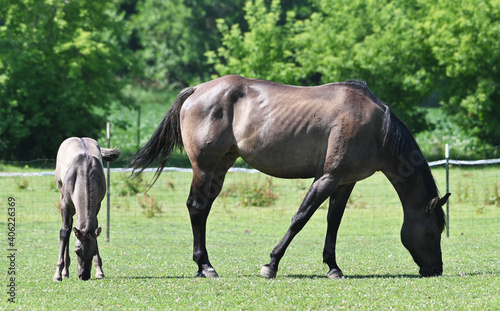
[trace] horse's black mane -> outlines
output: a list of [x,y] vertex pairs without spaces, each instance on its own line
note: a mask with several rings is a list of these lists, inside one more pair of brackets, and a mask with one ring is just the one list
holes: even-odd
[[[383,145],[387,147],[394,161],[400,161],[401,155],[405,160],[415,156],[422,157],[414,168],[416,170],[422,171],[424,186],[428,194],[432,196],[440,196],[435,181],[428,164],[424,158],[419,146],[407,125],[395,114],[391,111],[389,107],[374,95],[372,91],[368,87],[365,81],[359,80],[350,80],[345,83],[363,90],[369,96],[372,101],[384,109],[384,120],[382,129],[384,138]],[[444,230],[446,220],[444,212],[442,208],[437,208],[436,211],[439,227]],[[412,174],[409,178],[415,179],[417,174]]]

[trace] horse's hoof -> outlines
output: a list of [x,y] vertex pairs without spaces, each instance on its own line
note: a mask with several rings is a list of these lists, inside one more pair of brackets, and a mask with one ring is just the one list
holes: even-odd
[[197,273],[197,277],[208,278],[214,278],[219,277],[219,276],[215,270],[216,269],[211,268],[210,269],[206,269],[202,271],[198,271]]
[[341,279],[345,278],[341,270],[339,269],[332,269],[328,272],[327,277],[330,279]]
[[54,282],[61,282],[62,281],[62,277],[60,276],[54,276],[53,279]]
[[63,274],[62,277],[64,279],[68,279],[69,278],[69,274]]
[[261,269],[260,274],[264,277],[270,279],[276,278],[277,272],[269,267],[268,265],[264,265]]
[[98,273],[97,275],[96,273],[96,278],[100,279],[105,277],[104,273]]

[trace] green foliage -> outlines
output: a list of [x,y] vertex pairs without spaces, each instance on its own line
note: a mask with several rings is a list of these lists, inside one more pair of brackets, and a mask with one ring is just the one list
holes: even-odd
[[114,181],[114,186],[117,186],[117,191],[120,196],[134,196],[138,194],[143,194],[148,190],[148,186],[143,180],[142,175],[137,176],[133,177],[128,174],[122,174],[117,181]]
[[140,207],[141,207],[144,214],[147,218],[151,218],[156,216],[158,214],[162,213],[162,211],[161,207],[157,201],[155,201],[154,196],[144,193],[142,197],[138,197],[138,203]]
[[0,133],[2,137],[0,144],[0,159],[30,159],[38,157],[55,157],[59,145],[67,136],[96,136],[105,125],[104,117],[95,113],[97,107],[106,114],[112,101],[127,102],[121,93],[123,82],[116,76],[134,65],[134,56],[122,46],[128,32],[127,26],[117,12],[115,1],[88,0],[84,1],[20,0],[12,0],[2,4],[0,12],[0,88]]
[[225,205],[229,196],[238,198],[238,205],[244,207],[267,207],[272,206],[279,196],[273,192],[273,178],[268,176],[261,182],[260,180],[252,178],[247,178],[239,185],[234,184],[223,188],[220,196]]
[[[134,18],[135,27],[138,31],[143,49],[139,51],[141,58],[148,64],[145,67],[145,76],[150,79],[162,82],[165,81],[179,81],[182,77],[181,67],[187,60],[192,58],[194,51],[189,48],[188,44],[190,36],[190,32],[185,30],[184,22],[190,17],[192,13],[190,8],[185,5],[183,0],[171,0],[163,1],[148,0],[138,3],[137,9],[140,13]],[[179,70],[173,70],[175,68]]]
[[439,89],[442,94],[441,104],[452,119],[468,133],[494,145],[500,145],[500,23],[500,1],[494,0],[477,2],[440,0],[429,6],[430,15],[423,26],[429,35],[427,41],[435,58],[439,63],[439,71],[435,81],[440,84]]
[[442,108],[427,108],[426,110],[429,121],[435,125],[435,129],[431,131],[425,131],[418,133],[415,137],[421,148],[427,161],[431,161],[443,159],[445,155],[445,145],[449,143],[450,151],[450,159],[484,159],[497,158],[499,155],[498,148],[492,147],[482,141],[478,138],[469,134],[449,117],[445,113]]
[[243,32],[238,24],[234,24],[229,28],[224,20],[219,19],[216,24],[223,35],[222,46],[216,52],[207,52],[208,62],[214,64],[215,69],[219,74],[224,75],[233,73],[252,78],[263,78],[278,82],[289,82],[299,78],[294,73],[295,66],[292,61],[291,46],[290,38],[293,33],[293,29],[287,26],[293,24],[294,16],[293,10],[287,16],[287,24],[279,26],[281,14],[280,0],[273,0],[268,10],[264,0],[256,0],[255,3],[249,1],[245,4],[246,18],[249,28],[248,32]]
[[204,53],[208,50],[216,48],[219,43],[220,35],[215,24],[215,19],[223,17],[234,22],[239,22],[241,18],[240,9],[244,0],[233,1],[213,0],[194,1],[190,0],[147,0],[138,2],[137,7],[138,12],[133,19],[134,27],[137,32],[142,47],[138,52],[143,64],[145,72],[145,78],[149,79],[156,86],[161,88],[191,84],[206,80],[213,71],[211,66],[207,65]]

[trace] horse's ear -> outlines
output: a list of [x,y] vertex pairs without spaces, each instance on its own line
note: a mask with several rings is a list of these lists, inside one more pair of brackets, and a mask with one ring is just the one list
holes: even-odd
[[81,231],[79,230],[75,227],[74,226],[73,231],[76,237],[77,238],[79,239],[82,235]]
[[436,197],[432,199],[429,203],[426,209],[426,212],[430,214],[438,205],[439,201],[439,197]]
[[448,193],[440,199],[439,197],[436,197],[431,200],[427,207],[426,211],[427,213],[431,213],[436,207],[442,207],[447,201],[451,193]]
[[96,236],[96,238],[99,236],[102,230],[101,227],[98,227],[95,232]]
[[447,193],[447,194],[440,199],[439,198],[438,205],[442,207],[443,206],[445,205],[448,200],[448,199],[451,194],[452,193]]

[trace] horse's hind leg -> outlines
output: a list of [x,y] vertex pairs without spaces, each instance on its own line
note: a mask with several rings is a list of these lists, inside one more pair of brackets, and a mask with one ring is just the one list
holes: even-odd
[[297,212],[293,217],[290,226],[288,230],[282,239],[270,254],[271,260],[269,264],[263,266],[261,270],[261,276],[268,278],[275,278],[278,270],[279,263],[291,241],[305,225],[317,209],[335,190],[339,182],[330,174],[325,174],[314,181],[306,195]]
[[197,276],[210,278],[219,276],[210,263],[206,246],[206,228],[207,218],[211,209],[212,204],[221,191],[227,170],[234,164],[235,159],[231,158],[223,158],[217,166],[215,170],[210,170],[202,169],[195,163],[193,163],[193,178],[189,196],[187,202],[187,206],[190,216],[194,241],[193,244],[193,260],[197,263],[198,267]]
[[343,274],[336,262],[336,257],[335,253],[337,234],[348,199],[354,187],[355,183],[352,184],[344,185],[338,187],[335,192],[330,198],[330,201],[327,219],[328,223],[327,232],[325,240],[325,244],[323,254],[323,262],[329,266],[328,278],[335,279],[343,278]]

